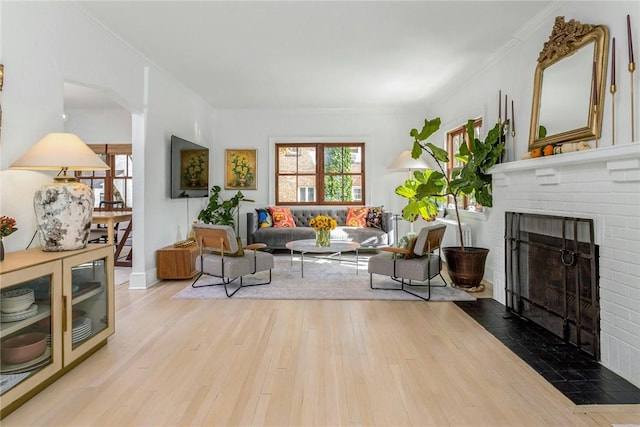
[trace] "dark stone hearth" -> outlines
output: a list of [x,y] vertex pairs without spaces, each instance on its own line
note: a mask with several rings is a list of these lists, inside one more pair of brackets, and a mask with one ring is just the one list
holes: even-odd
[[507,313],[505,306],[492,299],[483,298],[472,302],[456,302],[456,304],[572,401],[577,405],[596,404],[640,404],[640,389],[601,365],[590,356],[572,345],[564,342],[553,334],[532,322]]

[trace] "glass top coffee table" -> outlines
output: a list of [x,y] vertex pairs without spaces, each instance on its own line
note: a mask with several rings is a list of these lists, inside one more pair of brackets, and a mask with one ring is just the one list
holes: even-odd
[[338,255],[338,261],[341,262],[341,256],[342,252],[355,252],[356,256],[356,274],[358,274],[358,252],[360,245],[358,242],[331,240],[329,246],[323,247],[316,246],[316,239],[304,239],[291,241],[285,244],[285,247],[291,251],[291,263],[293,266],[293,258],[294,252],[300,252],[301,268],[301,277],[304,277],[304,254],[308,253],[315,254],[323,254],[330,258]]

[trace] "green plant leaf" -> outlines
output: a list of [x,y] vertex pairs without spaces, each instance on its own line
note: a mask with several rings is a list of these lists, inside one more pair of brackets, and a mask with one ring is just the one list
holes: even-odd
[[544,126],[540,125],[539,127],[538,134],[538,138],[542,138],[546,137],[547,133],[547,129]]
[[424,125],[421,131],[418,135],[412,135],[419,141],[423,141],[436,132],[437,132],[440,127],[441,123],[441,119],[438,117],[431,120],[425,119]]
[[430,150],[432,154],[436,159],[438,161],[444,163],[448,163],[449,160],[447,151],[439,147],[438,147],[431,143],[427,143],[426,145],[429,150]]

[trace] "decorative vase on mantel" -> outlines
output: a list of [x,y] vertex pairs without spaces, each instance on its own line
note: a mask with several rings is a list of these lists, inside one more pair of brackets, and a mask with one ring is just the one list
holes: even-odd
[[320,229],[316,230],[316,246],[321,247],[326,247],[330,246],[330,230],[324,229]]
[[2,238],[0,238],[0,261],[3,261],[5,257],[5,252]]

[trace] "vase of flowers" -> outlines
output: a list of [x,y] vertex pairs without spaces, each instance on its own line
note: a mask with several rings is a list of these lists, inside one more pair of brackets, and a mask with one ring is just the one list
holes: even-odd
[[3,238],[10,235],[18,230],[16,226],[16,222],[13,218],[6,216],[1,216],[0,219],[0,261],[4,260],[5,253],[3,243]]
[[322,215],[319,215],[314,218],[310,220],[309,225],[315,230],[316,234],[316,246],[321,247],[326,247],[330,246],[330,231],[337,227],[337,221],[331,217]]

